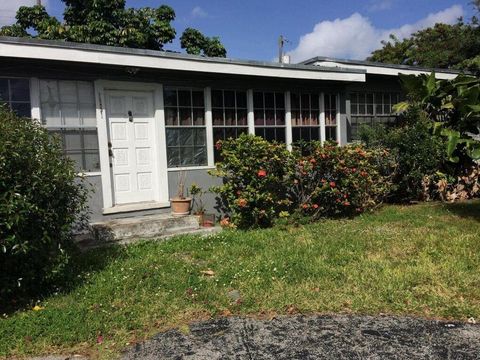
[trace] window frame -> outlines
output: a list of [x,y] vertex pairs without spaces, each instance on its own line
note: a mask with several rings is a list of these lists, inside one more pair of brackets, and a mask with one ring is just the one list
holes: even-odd
[[[7,84],[8,100],[2,100],[12,111],[15,111],[12,106],[12,104],[28,104],[28,108],[29,110],[28,115],[24,115],[18,114],[19,116],[23,116],[27,117],[32,118],[32,102],[33,104],[32,87],[31,78],[26,77],[8,76],[0,76],[0,80],[7,80]],[[28,83],[28,100],[12,100],[11,80],[23,80]]]
[[[322,139],[321,123],[322,111],[322,92],[304,91],[290,91],[290,109],[291,117],[292,139],[292,143],[294,144],[299,141],[321,141]],[[308,95],[309,101],[308,112],[309,116],[308,117],[310,124],[304,124],[303,113],[308,110],[303,105],[303,97]],[[313,107],[314,102],[311,99],[315,97],[317,98],[317,108]],[[312,129],[319,133],[316,138],[312,137]],[[293,100],[296,95],[298,99],[298,107],[296,107]],[[316,124],[312,124],[313,114],[316,113]],[[295,141],[295,133],[299,132],[299,139]],[[303,137],[303,133],[308,133],[308,140]],[[294,113],[298,113],[298,117],[294,117]],[[300,124],[295,124],[295,122],[300,122]]]
[[[231,138],[237,138],[242,134],[249,134],[248,113],[248,97],[249,95],[248,90],[225,88],[211,88],[211,100],[212,122],[212,131],[213,143],[214,161],[215,163],[221,160],[220,154],[215,145],[217,141],[227,139],[227,131],[232,131],[236,134]],[[225,92],[233,92],[234,100],[234,106],[226,106],[225,97]],[[234,117],[234,125],[226,125],[226,110],[233,111]],[[214,92],[221,92],[222,100],[222,106],[217,106],[214,103]],[[215,124],[215,112],[220,110],[222,110],[223,124]],[[245,97],[245,102],[244,106],[239,106],[237,93],[244,93]],[[239,111],[244,111],[245,115],[245,120],[244,124],[239,125]],[[222,131],[222,136],[220,137],[216,136],[216,131]]]
[[[349,141],[357,141],[359,126],[368,125],[372,125],[376,123],[381,124],[389,124],[395,121],[396,117],[392,110],[394,105],[401,101],[401,91],[352,91],[349,93],[350,103],[350,128]],[[360,110],[359,94],[364,94],[365,102],[365,113],[362,114]],[[370,104],[366,101],[369,95],[373,97],[372,110],[371,114],[367,111]],[[388,102],[387,104],[386,97],[388,95]],[[390,111],[385,112],[385,109],[389,109]]]
[[[193,169],[206,168],[209,166],[208,155],[209,150],[208,141],[207,111],[208,107],[206,93],[206,88],[169,85],[163,85],[163,105],[165,124],[165,148],[167,160],[167,171],[186,169]],[[204,129],[204,145],[195,145],[196,137],[194,137],[194,144],[191,146],[181,146],[183,145],[171,146],[168,145],[168,132],[172,129],[180,130],[183,129],[194,129]],[[193,148],[194,155],[197,148],[204,148],[204,156],[205,162],[202,164],[182,164],[181,148]],[[186,125],[181,123],[180,112],[181,109],[186,109],[190,107],[191,124]],[[177,148],[179,151],[179,164],[174,166],[170,164],[170,149]],[[190,105],[180,105],[179,94],[182,91],[186,91],[190,92]],[[168,123],[167,118],[167,108],[176,108],[176,124],[174,125]],[[176,93],[176,105],[167,105],[166,97],[167,92],[174,90]],[[203,109],[203,125],[195,125],[194,115],[195,110]],[[202,92],[203,106],[194,105],[194,92]]]
[[[71,151],[76,154],[80,154],[82,163],[78,173],[88,175],[97,175],[101,173],[100,147],[100,143],[97,120],[97,110],[95,94],[95,82],[86,80],[71,80],[40,78],[38,81],[38,90],[39,121],[49,132],[57,134],[60,138],[65,156],[69,156]],[[42,81],[49,82],[55,82],[56,86],[58,102],[56,104],[59,108],[59,116],[62,120],[62,105],[71,105],[75,104],[79,122],[80,122],[82,109],[86,106],[94,106],[90,109],[94,115],[95,125],[89,125],[80,124],[72,125],[63,124],[59,125],[49,125],[46,123],[43,105],[49,103],[42,100],[41,86]],[[76,102],[66,101],[62,101],[60,94],[60,82],[71,82],[75,83],[75,92]],[[65,139],[68,132],[73,132],[78,130],[81,144],[80,149],[67,149],[67,143]],[[81,101],[79,89],[79,83],[86,83],[90,84],[93,95],[92,102]],[[95,153],[98,157],[98,168],[90,170],[86,170],[86,155]],[[85,137],[87,132],[94,132],[96,139],[97,148],[85,148]],[[78,162],[74,160],[76,164]]]
[[[276,142],[287,144],[287,105],[285,97],[288,90],[281,91],[273,90],[262,90],[254,89],[252,93],[253,122],[254,136],[259,136],[263,138],[268,141],[265,137],[267,129],[273,129],[275,135],[274,137]],[[262,98],[263,106],[261,107],[256,106],[255,101],[255,93],[262,93]],[[273,107],[267,107],[265,94],[269,94],[273,94]],[[273,112],[274,116],[274,120],[275,124],[267,124],[267,112]],[[263,112],[263,125],[257,125],[257,112]],[[283,108],[277,107],[277,94],[283,98]],[[279,125],[277,121],[278,112],[283,112],[283,124]],[[279,141],[277,134],[278,129],[283,129],[283,141]],[[263,135],[257,133],[257,129],[262,129]]]

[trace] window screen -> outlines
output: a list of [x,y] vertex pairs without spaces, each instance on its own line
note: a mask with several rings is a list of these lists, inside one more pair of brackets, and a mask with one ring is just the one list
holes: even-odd
[[65,154],[74,160],[79,171],[91,172],[100,170],[99,151],[96,118],[96,109],[93,83],[84,81],[40,80],[40,87],[41,113],[42,122],[51,133],[57,135],[61,138]]
[[[213,135],[214,145],[217,141],[232,138],[237,138],[243,133],[248,133],[247,114],[247,95],[246,91],[223,90],[212,90],[212,111]],[[214,153],[215,161],[220,161],[221,159],[220,152],[214,146]]]
[[319,122],[320,112],[319,100],[320,96],[319,94],[302,93],[291,93],[291,107],[292,129],[292,138],[293,142],[297,142],[301,140],[306,141],[320,140],[320,126]]
[[396,115],[392,113],[393,109],[393,105],[397,104],[400,100],[400,94],[393,92],[370,92],[366,93],[358,92],[354,92],[350,94],[351,108],[351,113],[349,137],[349,141],[358,140],[358,132],[361,126],[370,126],[376,123],[378,124],[391,125],[395,123],[396,119]]
[[286,142],[285,133],[285,96],[283,92],[254,92],[253,100],[254,105],[255,134],[262,137],[268,141]]
[[26,79],[0,78],[0,103],[4,103],[11,109],[17,113],[17,115],[24,117],[31,117],[30,92],[29,81],[30,80]]
[[204,95],[203,90],[169,88],[165,88],[164,93],[165,115],[168,167],[201,166],[207,165],[208,161],[207,156]]
[[328,141],[336,141],[337,139],[337,95],[333,94],[324,94],[325,112],[325,139]]

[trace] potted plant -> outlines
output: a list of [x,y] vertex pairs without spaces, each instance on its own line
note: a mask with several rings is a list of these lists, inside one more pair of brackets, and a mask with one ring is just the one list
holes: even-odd
[[176,196],[171,199],[170,198],[172,213],[175,216],[184,216],[190,214],[190,211],[192,199],[185,196],[185,187],[186,171],[179,171],[178,177],[177,192]]
[[215,219],[214,215],[206,214],[206,210],[203,201],[203,196],[206,192],[200,187],[194,183],[190,186],[190,193],[193,199],[194,215],[198,216],[199,225],[205,227],[213,227],[215,223]]

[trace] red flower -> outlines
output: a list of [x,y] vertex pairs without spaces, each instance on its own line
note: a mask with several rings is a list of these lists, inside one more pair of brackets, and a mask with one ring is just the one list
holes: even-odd
[[267,174],[266,170],[261,169],[257,171],[259,172],[257,173],[258,177],[263,177],[267,176]]
[[350,206],[350,202],[346,201],[342,204],[345,206]]
[[215,147],[217,151],[220,151],[222,147],[222,143],[220,139],[219,141],[216,142]]
[[309,207],[309,205],[308,204],[304,204],[302,205],[303,209],[308,209]]
[[333,181],[330,182],[330,187],[333,188],[337,187],[336,186],[336,183]]
[[368,173],[364,171],[361,171],[360,174],[362,177],[367,177],[368,175]]
[[351,169],[353,173],[354,173],[358,170],[355,168],[353,168]]
[[312,164],[316,164],[316,160],[313,158],[311,159],[310,160],[311,165]]
[[311,206],[315,209],[318,209],[319,205],[318,204],[314,204]]

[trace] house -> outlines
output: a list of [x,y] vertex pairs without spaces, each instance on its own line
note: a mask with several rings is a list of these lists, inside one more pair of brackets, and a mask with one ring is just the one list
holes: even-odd
[[[283,142],[288,146],[299,140],[334,140],[344,144],[356,139],[360,124],[393,121],[392,107],[402,96],[397,74],[427,74],[431,69],[317,57],[298,64],[288,64],[201,57],[176,53],[32,39],[0,37],[0,97],[19,114],[37,119],[50,131],[60,135],[66,154],[75,160],[79,173],[85,174],[94,190],[90,203],[93,220],[169,211],[169,199],[176,191],[178,170],[187,170],[187,183],[195,182],[205,189],[219,181],[208,174],[219,155],[213,146],[217,140],[248,133]],[[459,73],[452,71],[436,70],[436,77],[451,80]],[[213,196],[208,205],[213,208]]]

